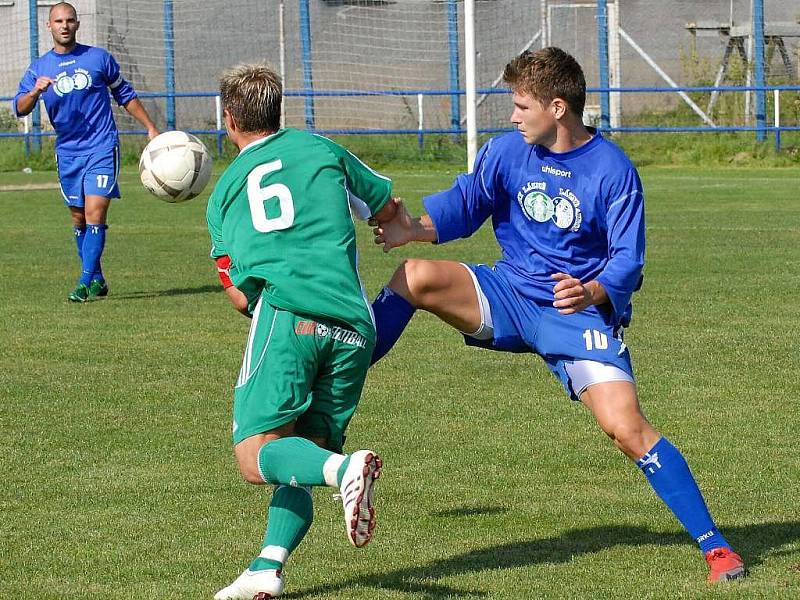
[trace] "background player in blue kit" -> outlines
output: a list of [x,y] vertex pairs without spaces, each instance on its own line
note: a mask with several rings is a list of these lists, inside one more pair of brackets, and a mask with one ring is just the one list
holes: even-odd
[[108,288],[101,266],[101,258],[105,245],[107,212],[111,198],[120,198],[117,178],[119,171],[119,135],[113,117],[109,93],[146,129],[150,140],[159,132],[131,86],[121,75],[119,65],[110,53],[103,49],[76,43],[76,33],[80,25],[75,7],[63,1],[50,8],[47,26],[53,37],[54,48],[31,63],[21,81],[12,105],[18,117],[29,115],[41,97],[56,133],[56,159],[62,195],[70,212],[82,271],[76,287],[69,295],[69,301],[82,302],[107,295]]
[[644,418],[639,405],[629,352],[621,334],[631,319],[631,296],[641,285],[645,241],[643,190],[637,171],[622,151],[582,122],[586,86],[581,67],[572,57],[556,47],[521,54],[507,65],[503,77],[513,91],[514,108],[511,119],[518,131],[491,139],[478,153],[473,174],[459,175],[451,189],[424,198],[425,215],[413,219],[401,204],[393,220],[377,224],[375,241],[387,251],[412,241],[444,242],[471,235],[490,217],[503,257],[492,267],[447,261],[407,260],[399,267],[373,304],[378,335],[373,361],[380,359],[394,344],[417,308],[431,312],[463,333],[467,344],[504,351],[537,353],[574,399],[582,402],[621,451],[636,462],[656,492],[701,547],[710,568],[710,582],[744,577],[744,565],[714,523],[683,455]]

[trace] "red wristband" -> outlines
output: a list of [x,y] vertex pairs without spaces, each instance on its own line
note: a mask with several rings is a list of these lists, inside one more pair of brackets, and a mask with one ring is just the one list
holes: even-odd
[[215,259],[218,275],[222,284],[224,289],[231,287],[234,285],[230,277],[229,271],[231,264],[231,260],[229,256],[225,255]]

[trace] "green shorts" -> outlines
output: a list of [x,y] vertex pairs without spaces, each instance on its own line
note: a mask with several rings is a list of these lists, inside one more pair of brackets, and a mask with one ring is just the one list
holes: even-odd
[[304,437],[327,439],[327,448],[340,453],[344,442],[344,434],[359,401],[369,365],[374,344],[355,331],[330,323],[319,322],[269,305],[261,299],[255,308],[241,371],[234,392],[233,421],[233,439],[234,445],[253,435],[269,431],[296,420],[296,433]]

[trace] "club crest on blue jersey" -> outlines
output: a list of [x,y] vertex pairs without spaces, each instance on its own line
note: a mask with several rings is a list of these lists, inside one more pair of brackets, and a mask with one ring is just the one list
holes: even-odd
[[518,204],[527,218],[540,223],[551,221],[561,229],[577,232],[582,222],[582,214],[580,208],[580,201],[570,189],[560,188],[558,196],[552,197],[545,192],[546,182],[529,182],[521,188],[517,195]]
[[78,67],[72,75],[68,75],[66,71],[59,73],[56,78],[56,82],[54,86],[54,91],[60,98],[74,90],[84,90],[91,86],[92,80],[90,73]]

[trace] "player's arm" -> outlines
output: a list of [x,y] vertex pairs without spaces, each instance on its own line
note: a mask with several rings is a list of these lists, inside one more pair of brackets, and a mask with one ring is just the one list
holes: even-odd
[[208,203],[206,217],[212,245],[210,256],[215,262],[218,276],[226,295],[236,310],[246,316],[251,316],[248,310],[248,300],[245,294],[236,287],[231,276],[233,265],[222,236],[222,220],[217,200],[218,188],[214,189]]
[[122,75],[120,67],[111,53],[104,53],[104,75],[109,89],[117,104],[125,108],[128,113],[146,129],[148,137],[151,140],[158,135],[159,131],[139,99],[133,87]]
[[248,308],[249,303],[245,294],[234,285],[230,276],[231,260],[229,256],[223,255],[215,258],[215,262],[219,278],[225,292],[228,298],[236,310],[246,316],[251,317]]
[[159,134],[159,131],[150,117],[148,113],[138,97],[134,97],[125,104],[123,106],[127,112],[143,126],[147,131],[148,139],[151,140]]
[[559,272],[550,276],[557,282],[553,288],[554,296],[553,306],[559,309],[561,314],[573,314],[593,305],[601,305],[609,302],[609,297],[604,287],[597,279],[584,283],[568,274]]
[[399,247],[411,242],[436,242],[438,237],[435,225],[429,215],[425,214],[418,217],[412,217],[402,200],[398,198],[392,198],[391,203],[394,207],[394,215],[389,220],[382,220],[378,214],[373,222],[374,226],[375,243],[383,246],[383,251],[388,252],[393,248]]
[[36,77],[29,69],[20,84],[20,90],[15,98],[14,107],[16,116],[23,117],[31,113],[35,107],[41,95],[55,82],[52,78],[45,76]]
[[412,217],[400,199],[391,200],[397,207],[396,214],[391,221],[378,224],[373,231],[375,235],[375,243],[383,246],[384,252],[414,241],[420,242],[441,243],[472,235],[486,220],[492,213],[498,188],[496,184],[500,169],[500,150],[493,145],[494,139],[485,144],[476,157],[475,168],[472,173],[459,175],[450,189],[425,197],[423,201],[427,213],[419,217]]
[[557,281],[554,287],[554,305],[563,314],[571,314],[583,310],[589,306],[610,303],[616,315],[623,315],[633,294],[641,285],[645,243],[644,207],[642,186],[635,169],[631,168],[622,179],[622,183],[611,192],[611,198],[606,209],[607,237],[609,259],[604,268],[595,280],[584,283],[564,273],[553,274],[552,278]]
[[225,289],[226,294],[236,310],[248,318],[253,318],[248,309],[248,301],[246,295],[234,286]]

